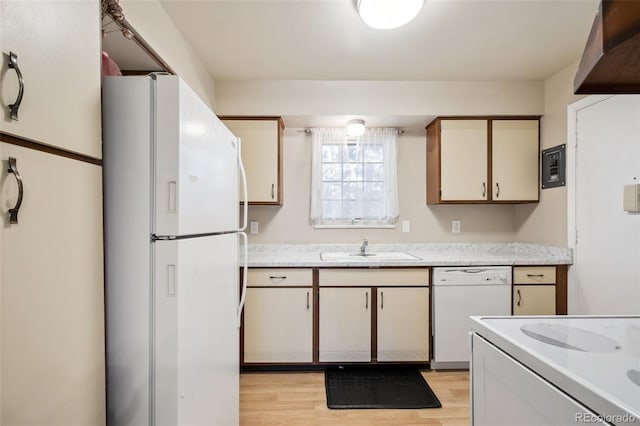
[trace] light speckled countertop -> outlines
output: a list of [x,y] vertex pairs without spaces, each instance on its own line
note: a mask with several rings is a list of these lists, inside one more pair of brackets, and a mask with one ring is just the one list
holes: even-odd
[[249,267],[341,267],[428,266],[523,265],[555,265],[572,263],[572,249],[521,243],[492,243],[490,244],[370,244],[366,252],[405,252],[418,258],[414,260],[381,261],[372,257],[361,258],[355,256],[353,261],[323,261],[319,254],[323,252],[340,252],[355,253],[359,252],[360,244],[285,244],[249,245]]

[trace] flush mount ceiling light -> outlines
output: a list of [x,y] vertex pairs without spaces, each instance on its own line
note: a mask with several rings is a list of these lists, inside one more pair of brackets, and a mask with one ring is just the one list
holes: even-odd
[[396,28],[405,24],[412,20],[418,13],[424,4],[424,0],[358,0],[357,5],[358,12],[364,22],[371,27],[378,29],[389,29]]
[[347,135],[353,137],[357,137],[362,136],[365,132],[365,124],[364,120],[358,119],[348,120],[346,128]]

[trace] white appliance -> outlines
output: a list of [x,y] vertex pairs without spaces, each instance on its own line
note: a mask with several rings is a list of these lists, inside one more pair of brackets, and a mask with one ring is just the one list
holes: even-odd
[[536,316],[520,317],[473,317],[472,322],[473,333],[472,394],[472,424],[478,426],[513,425],[542,425],[557,426],[581,424],[618,425],[640,423],[640,316]]
[[446,267],[433,269],[433,306],[432,310],[433,356],[431,367],[436,369],[459,368],[468,368],[470,359],[470,345],[469,341],[470,323],[469,317],[473,315],[511,315],[511,288],[512,276],[511,267],[481,266],[483,267]]
[[156,425],[237,425],[239,421],[239,343],[238,320],[241,311],[238,275],[238,237],[245,236],[238,227],[238,176],[242,171],[239,152],[239,141],[185,83],[176,76],[152,75],[129,77],[104,77],[103,82],[103,116],[107,338],[107,416],[109,425],[125,426]]

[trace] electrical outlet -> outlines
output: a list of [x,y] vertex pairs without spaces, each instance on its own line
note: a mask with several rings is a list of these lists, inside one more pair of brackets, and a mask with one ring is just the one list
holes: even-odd
[[253,234],[258,234],[258,229],[259,229],[258,225],[258,221],[250,221],[250,233]]
[[409,220],[406,220],[402,221],[402,232],[407,233],[411,232],[410,231],[410,222]]
[[452,233],[460,233],[461,231],[461,221],[459,220],[452,220]]

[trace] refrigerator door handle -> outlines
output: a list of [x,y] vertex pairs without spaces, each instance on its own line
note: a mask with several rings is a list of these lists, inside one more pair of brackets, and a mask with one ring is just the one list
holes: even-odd
[[242,312],[244,307],[247,290],[248,261],[248,235],[244,232],[239,232],[238,235],[242,236],[243,240],[243,262],[242,289],[238,306],[237,313],[237,327],[240,328],[241,324]]
[[[240,170],[242,186],[243,194],[243,222],[242,226],[239,230],[241,233],[247,229],[248,213],[248,190],[247,179],[245,169],[242,161],[241,150],[241,138],[237,138],[238,142],[238,165]],[[246,256],[245,259],[246,262]]]

